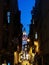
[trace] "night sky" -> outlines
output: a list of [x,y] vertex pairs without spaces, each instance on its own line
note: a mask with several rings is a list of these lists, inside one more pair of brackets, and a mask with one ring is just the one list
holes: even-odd
[[31,12],[32,9],[35,4],[35,0],[18,0],[18,3],[19,9],[21,12],[21,22],[23,25],[23,29],[25,27],[27,34],[29,34],[29,25],[31,22],[32,17]]

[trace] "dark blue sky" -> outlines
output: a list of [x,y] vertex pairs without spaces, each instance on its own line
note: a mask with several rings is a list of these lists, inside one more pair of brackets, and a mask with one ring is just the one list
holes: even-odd
[[21,12],[21,22],[25,28],[28,35],[29,31],[29,25],[31,22],[32,17],[31,12],[32,9],[35,4],[35,0],[18,0],[18,3],[19,9]]

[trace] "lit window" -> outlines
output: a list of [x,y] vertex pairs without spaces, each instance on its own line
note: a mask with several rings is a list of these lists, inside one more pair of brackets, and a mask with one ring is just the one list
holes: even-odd
[[38,37],[37,31],[35,34],[35,39],[39,38]]
[[10,22],[10,12],[8,10],[7,15],[7,20],[9,24]]

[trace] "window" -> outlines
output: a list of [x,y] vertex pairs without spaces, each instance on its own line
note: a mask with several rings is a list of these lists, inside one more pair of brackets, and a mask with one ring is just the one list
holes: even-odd
[[10,11],[8,11],[7,14],[7,20],[9,24],[10,22]]
[[39,38],[38,37],[37,31],[35,34],[35,39]]
[[34,21],[33,19],[33,23],[34,25]]

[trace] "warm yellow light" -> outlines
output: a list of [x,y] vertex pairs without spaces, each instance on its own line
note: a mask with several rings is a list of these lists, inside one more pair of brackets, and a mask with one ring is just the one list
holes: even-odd
[[32,47],[30,47],[29,54],[32,54]]
[[38,46],[38,41],[34,41],[34,45]]
[[19,62],[22,62],[22,58],[21,60],[23,52],[21,51],[19,54]]
[[29,56],[30,61],[33,62],[34,62],[35,53],[32,52],[32,47],[30,47]]
[[35,52],[39,52],[39,45],[38,41],[34,41],[34,45],[36,46],[35,50],[37,51]]
[[5,63],[1,64],[4,65],[8,65]]
[[22,62],[22,65],[30,65],[29,61],[25,60]]
[[17,50],[15,53],[14,51],[14,65],[18,63],[18,59],[19,59]]

